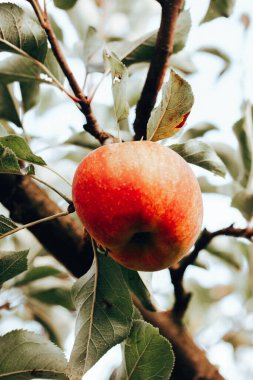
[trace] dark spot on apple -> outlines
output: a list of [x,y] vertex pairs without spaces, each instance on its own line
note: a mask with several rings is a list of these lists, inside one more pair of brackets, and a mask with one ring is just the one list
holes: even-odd
[[136,232],[132,237],[130,241],[130,245],[131,244],[137,245],[141,247],[141,246],[150,244],[152,239],[152,233],[150,232]]

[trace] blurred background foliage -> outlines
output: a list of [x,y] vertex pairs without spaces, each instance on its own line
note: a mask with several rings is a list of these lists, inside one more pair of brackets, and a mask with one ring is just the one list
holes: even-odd
[[[170,66],[191,84],[195,98],[195,103],[186,125],[179,134],[163,143],[167,145],[187,143],[191,139],[198,142],[196,146],[184,146],[184,154],[190,163],[196,161],[198,166],[193,165],[204,195],[205,214],[204,226],[211,230],[226,227],[232,223],[241,228],[252,224],[253,208],[252,121],[253,77],[252,24],[253,10],[251,1],[210,1],[185,0],[185,10],[178,24],[175,44]],[[55,0],[47,2],[47,8],[53,27],[71,67],[88,97],[92,97],[92,107],[100,125],[107,131],[120,136],[125,140],[131,139],[135,109],[145,78],[155,39],[155,32],[159,25],[160,12],[159,5],[154,0],[136,1],[96,0],[77,1]],[[195,265],[188,268],[185,277],[185,286],[193,295],[184,320],[200,346],[206,349],[209,359],[220,367],[222,375],[229,380],[247,380],[253,377],[253,255],[251,243],[231,237],[217,237],[201,252]],[[0,56],[0,135],[15,134],[24,136],[35,154],[42,156],[48,166],[71,182],[76,165],[87,154],[99,145],[97,141],[83,130],[84,119],[74,103],[62,92],[50,84],[44,73],[35,81],[36,68],[11,60],[13,54],[4,52]],[[29,270],[3,284],[0,300],[0,334],[18,328],[28,328],[47,335],[54,342],[68,351],[72,341],[75,314],[70,292],[74,280],[58,262],[25,230],[12,237],[1,240],[0,246],[2,251],[21,251],[30,247],[28,256]],[[103,62],[103,51],[105,47],[110,51],[114,51],[128,68],[127,99],[130,107],[129,122],[119,132],[115,115],[110,75]],[[146,273],[142,276],[161,308],[171,307],[173,303],[173,289],[168,270],[160,273]],[[52,171],[36,166],[36,175],[71,197],[71,188]],[[46,65],[60,83],[64,82],[61,70],[55,62],[53,55],[49,52],[46,59]],[[98,365],[97,370],[84,378],[108,378],[107,372]],[[66,204],[55,192],[47,189],[54,200],[62,207]],[[211,157],[203,143],[212,148],[215,164],[210,165]],[[217,167],[226,174],[225,178],[217,177]],[[12,1],[24,7],[29,8],[25,1]],[[31,81],[23,81],[21,76],[30,74]],[[8,216],[8,212],[2,206],[1,213]],[[5,71],[7,63],[9,68],[8,76]],[[114,351],[112,358],[117,356]],[[206,168],[206,153],[208,164]]]

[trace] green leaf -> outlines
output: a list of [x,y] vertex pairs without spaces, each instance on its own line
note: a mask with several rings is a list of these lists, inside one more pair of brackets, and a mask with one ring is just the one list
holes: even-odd
[[[164,337],[159,334],[159,330],[147,322],[136,320],[133,324],[130,334],[124,344],[124,360],[125,362],[117,374],[114,375],[113,380],[128,380],[151,379],[155,380],[160,379],[169,379],[173,369],[175,360],[171,345]],[[155,361],[154,358],[154,352],[155,354]]]
[[134,305],[133,318],[133,320],[138,320],[136,319],[140,320],[144,320],[142,315],[138,308]]
[[15,124],[19,127],[22,128],[22,124],[20,120],[14,98],[8,86],[0,83],[0,119],[2,119],[13,122]]
[[161,103],[153,110],[147,125],[147,135],[149,140],[156,141],[173,136],[182,128],[191,110],[194,100],[193,94],[190,85],[182,78],[172,70],[171,71],[170,78],[168,83],[164,85]]
[[237,138],[239,145],[240,155],[243,163],[244,169],[243,177],[241,180],[241,184],[245,186],[247,185],[251,170],[252,162],[252,153],[251,142],[248,136],[247,130],[246,119],[242,118],[234,124],[233,129],[234,132]]
[[206,249],[212,255],[217,257],[221,260],[226,264],[230,265],[233,269],[237,270],[241,270],[243,266],[243,258],[245,257],[247,258],[249,254],[249,244],[241,241],[233,237],[218,236],[209,243]]
[[157,36],[157,31],[146,34],[133,42],[124,41],[124,44],[120,43],[113,43],[111,48],[116,51],[117,54],[122,61],[127,67],[133,64],[144,62],[150,62],[153,56],[155,48]]
[[221,70],[218,76],[219,77],[220,77],[230,68],[231,64],[231,59],[225,52],[220,49],[211,47],[204,47],[206,48],[201,48],[197,50],[200,52],[208,53],[215,56],[223,60],[224,66],[222,70]]
[[[157,31],[156,31],[143,36],[137,40],[132,42],[128,42],[124,41],[124,44],[118,45],[118,48],[115,48],[116,53],[126,66],[137,63],[142,62],[149,62],[152,58],[155,48],[157,36]],[[173,49],[173,54],[177,53],[184,48],[191,26],[191,20],[190,13],[188,10],[180,13],[180,15],[177,21],[176,29],[175,33]]]
[[17,226],[12,220],[8,218],[3,215],[0,215],[0,236],[16,228],[17,228]]
[[61,344],[61,339],[60,341],[61,336],[58,336],[57,331],[55,331],[55,323],[50,319],[50,315],[49,317],[45,314],[44,313],[42,317],[39,312],[38,309],[34,309],[36,310],[33,310],[33,317],[36,322],[40,323],[40,324],[44,329],[46,331],[51,342],[55,344],[60,348],[64,349],[64,344]]
[[97,265],[95,261],[87,274],[86,274],[75,283],[73,289],[73,297],[78,313],[76,325],[76,337],[69,364],[69,373],[77,380],[82,378],[83,374],[87,372],[111,347],[121,342],[128,336],[131,326],[131,319],[133,312],[133,307],[130,295],[122,274],[120,266],[115,263],[112,259],[101,254],[98,254]]
[[126,67],[113,52],[106,52],[104,56],[105,56],[105,61],[109,63],[112,77],[112,88],[114,103],[114,108],[118,124],[120,125],[123,122],[127,120],[129,113],[129,105],[127,99],[127,91],[128,73]]
[[253,192],[252,192],[248,190],[243,190],[234,195],[231,204],[231,206],[238,209],[242,214],[246,220],[250,221],[253,216]]
[[23,82],[40,81],[40,80],[44,82],[46,81],[40,78],[40,70],[38,66],[32,61],[29,58],[21,56],[17,56],[13,54],[13,55],[0,61],[0,82],[6,84],[11,83],[15,81]]
[[53,308],[49,305],[42,303],[31,297],[26,297],[26,306],[28,310],[32,313],[34,320],[41,324],[48,336],[51,342],[55,343],[59,347],[63,349],[65,345],[66,339],[69,335],[72,330],[71,324],[69,323],[69,319],[62,318],[62,313],[63,313],[62,309],[53,307]]
[[217,0],[210,0],[210,2],[209,7],[205,16],[203,20],[202,19],[202,23],[207,22],[219,17],[229,17],[231,14],[233,10],[235,4],[235,0],[221,0],[223,1]]
[[50,288],[52,289],[42,290],[38,291],[29,293],[30,296],[40,301],[41,302],[51,305],[59,305],[65,308],[70,310],[74,310],[74,307],[71,296],[71,293],[69,289],[59,288]]
[[[48,74],[45,69],[40,67],[37,62],[30,59],[29,57],[17,56],[14,54],[9,57],[1,61],[0,62],[0,83],[6,84],[11,83],[16,81],[24,83],[28,83],[28,85],[35,84],[38,86],[40,82],[41,83],[51,84],[52,83],[48,77]],[[45,60],[44,65],[59,82],[62,83],[64,82],[64,75],[51,49],[48,49]],[[41,73],[44,73],[45,75],[41,77]]]
[[22,108],[24,112],[28,111],[32,108],[37,105],[40,99],[40,84],[35,81],[30,81],[23,83],[25,82],[20,83],[20,87],[22,99]]
[[220,142],[215,142],[211,144],[217,154],[223,162],[225,165],[232,178],[236,180],[240,177],[242,171],[242,167],[238,153],[234,148],[227,144]]
[[52,49],[48,49],[44,64],[58,81],[62,84],[63,84],[65,77],[63,72],[59,64],[52,51]]
[[36,19],[32,17],[20,7],[15,4],[7,3],[0,3],[0,51],[7,51],[16,52],[11,46],[6,44],[6,42],[11,44],[17,47],[31,56],[43,62],[45,58],[47,50],[47,36],[44,30]]
[[226,173],[226,169],[223,163],[218,156],[214,150],[210,146],[203,142],[196,140],[190,140],[185,143],[171,145],[170,148],[175,151],[185,159],[188,163],[194,164],[203,168],[213,173],[222,177],[225,177]]
[[186,10],[181,12],[179,16],[177,21],[174,39],[173,52],[171,53],[175,54],[182,50],[185,47],[191,27],[191,15],[189,10]]
[[15,282],[15,286],[23,286],[29,284],[30,282],[45,278],[51,276],[57,276],[62,274],[63,272],[51,266],[40,266],[38,267],[34,267],[29,269],[20,279]]
[[170,58],[169,62],[169,66],[173,69],[187,75],[193,74],[197,72],[197,68],[190,54],[186,52],[180,52],[180,53],[172,55]]
[[187,140],[196,138],[204,136],[207,132],[218,129],[214,124],[210,123],[198,123],[198,124],[188,129],[184,134],[181,139],[181,142],[186,142]]
[[74,29],[77,33],[80,41],[82,41],[87,32],[87,27],[89,23],[89,15],[84,21],[84,16],[82,11],[82,6],[80,2],[81,1],[78,1],[75,7],[74,7],[66,12],[66,16],[68,17],[68,20],[72,25]]
[[84,62],[88,67],[87,68],[88,72],[92,71],[89,66],[88,64],[93,55],[102,47],[103,43],[103,42],[97,31],[94,27],[90,26],[89,26],[86,33],[84,40],[83,38],[82,51],[82,55]]
[[44,337],[29,331],[21,330],[16,330],[8,333],[0,338],[0,379],[16,380],[20,379],[24,380],[38,378],[64,380],[68,380],[68,377],[64,374],[67,364],[67,362],[62,351],[51,342]]
[[237,256],[239,255],[234,255],[230,252],[226,252],[221,250],[212,249],[211,247],[206,249],[208,250],[207,251],[221,260],[227,265],[231,266],[234,269],[238,271],[240,271],[242,268],[242,260]]
[[145,77],[142,70],[137,70],[130,74],[129,76],[127,90],[127,98],[129,106],[131,107],[135,106],[140,98],[141,93],[145,82]]
[[[17,174],[21,174],[20,169],[17,158],[13,151],[7,147],[4,147],[0,142],[0,173]],[[2,138],[4,137],[0,137],[0,139]]]
[[71,9],[75,4],[76,4],[77,0],[52,0],[54,1],[54,5],[59,8],[65,10]]
[[214,193],[224,195],[231,197],[233,197],[234,194],[241,189],[241,187],[237,182],[233,181],[230,182],[223,185],[215,185],[210,182],[209,181],[206,177],[202,176],[198,177],[198,179],[201,190],[201,192],[206,193]]
[[138,298],[142,304],[146,309],[151,311],[155,311],[154,302],[151,295],[142,280],[138,272],[122,267],[121,268],[122,272],[125,280],[129,288]]
[[10,135],[6,136],[0,137],[0,144],[7,148],[11,149],[19,159],[27,161],[35,164],[42,165],[46,165],[46,162],[40,157],[34,154],[33,153],[30,148],[26,141],[21,137],[16,135]]
[[27,270],[27,256],[29,252],[29,250],[24,250],[26,251],[14,252],[6,252],[0,253],[0,284],[10,279]]
[[92,149],[92,150],[97,148],[101,145],[100,144],[97,139],[96,139],[88,133],[84,131],[82,131],[74,134],[63,143],[77,146],[84,148]]

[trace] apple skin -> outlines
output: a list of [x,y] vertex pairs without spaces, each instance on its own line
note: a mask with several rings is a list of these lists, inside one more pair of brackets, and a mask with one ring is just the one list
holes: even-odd
[[77,168],[73,182],[73,200],[76,211],[85,228],[94,240],[108,250],[111,257],[120,264],[130,269],[142,271],[154,271],[166,268],[178,262],[183,256],[187,254],[197,239],[202,225],[203,209],[201,192],[197,181],[190,167],[182,157],[172,150],[157,143],[148,141],[135,141],[111,144],[98,148],[85,157]]

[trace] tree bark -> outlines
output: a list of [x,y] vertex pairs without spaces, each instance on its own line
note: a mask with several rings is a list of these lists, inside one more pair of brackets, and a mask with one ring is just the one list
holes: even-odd
[[[84,273],[88,271],[92,263],[93,257],[93,252],[90,240],[88,236],[80,225],[74,221],[73,217],[69,215],[30,228],[30,230],[45,248],[69,270],[74,276],[79,277]],[[6,175],[0,174],[0,202],[9,210],[11,219],[18,223],[24,224],[58,213],[62,211],[48,196],[46,192],[35,183],[31,178],[11,175]]]
[[218,369],[209,362],[204,351],[199,348],[194,342],[192,338],[189,334],[185,326],[179,320],[175,319],[171,312],[152,312],[145,309],[138,299],[134,298],[134,302],[146,321],[151,323],[153,326],[158,327],[161,334],[169,340],[172,345],[176,358],[175,366],[170,380],[225,380],[219,373]]

